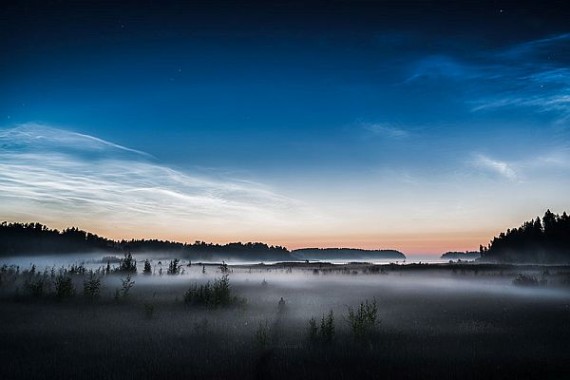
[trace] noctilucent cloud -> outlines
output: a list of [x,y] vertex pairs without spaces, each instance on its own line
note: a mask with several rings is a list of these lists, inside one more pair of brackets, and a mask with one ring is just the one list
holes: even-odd
[[500,232],[545,212],[570,211],[570,11],[560,2],[528,4],[496,1],[471,3],[362,1],[254,3],[256,2],[40,2],[34,5],[17,2],[0,10],[0,192],[0,220],[39,221],[56,228],[75,226],[114,238],[146,237],[185,241],[260,241],[292,247],[328,247],[395,248],[411,254],[476,249]]

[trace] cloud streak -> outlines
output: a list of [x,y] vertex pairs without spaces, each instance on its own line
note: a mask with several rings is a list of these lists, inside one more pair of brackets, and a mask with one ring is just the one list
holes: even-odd
[[479,100],[473,111],[477,111],[516,107],[529,109],[552,114],[555,118],[556,123],[565,123],[570,117],[570,72],[568,65],[570,56],[566,55],[570,44],[570,33],[566,33],[526,42],[514,46],[498,54],[494,57],[500,65],[500,73],[504,78],[504,82],[509,84],[510,88],[505,88],[496,95],[485,98]]
[[461,91],[468,89],[469,98],[465,100],[473,112],[497,111],[516,108],[548,114],[556,124],[565,123],[570,120],[570,70],[568,66],[570,62],[570,32],[512,45],[499,51],[478,52],[460,58],[452,54],[434,54],[420,58],[412,65],[405,83],[411,84],[430,79],[440,87],[442,79],[451,84],[461,85]]
[[275,193],[261,184],[237,180],[215,180],[182,172],[154,162],[147,154],[99,139],[95,137],[39,125],[27,125],[0,131],[0,215],[34,219],[38,217],[70,224],[120,226],[130,232],[146,231],[150,228],[172,229],[173,234],[186,233],[216,235],[215,230],[231,229],[231,233],[247,235],[256,229],[284,228],[302,212],[300,203]]
[[493,159],[487,156],[483,155],[476,155],[472,163],[476,167],[485,171],[487,171],[506,179],[511,181],[515,181],[518,179],[518,175],[512,165],[506,162]]
[[376,123],[372,124],[364,124],[363,127],[366,130],[376,136],[393,139],[401,139],[406,138],[411,136],[410,132],[404,129],[395,126],[390,124],[380,123]]

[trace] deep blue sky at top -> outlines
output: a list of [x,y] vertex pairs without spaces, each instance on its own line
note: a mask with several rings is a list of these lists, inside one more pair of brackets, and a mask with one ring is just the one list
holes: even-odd
[[[521,59],[537,60],[541,66],[546,58],[537,54],[514,56],[530,42],[568,33],[568,14],[563,1],[530,5],[517,2],[446,2],[440,1],[226,2],[208,1],[192,2],[99,2],[23,1],[3,7],[1,12],[0,115],[2,126],[34,121],[82,132],[147,152],[165,162],[251,172],[275,178],[277,169],[285,178],[306,173],[340,170],[361,171],[378,161],[398,160],[399,164],[421,169],[441,166],[445,160],[478,144],[513,149],[513,155],[536,144],[550,144],[551,133],[536,132],[535,120],[548,125],[560,115],[526,108],[499,108],[483,112],[473,112],[479,101],[498,92],[511,92],[508,74],[508,53],[517,67]],[[568,62],[568,51],[552,55],[553,68]]]

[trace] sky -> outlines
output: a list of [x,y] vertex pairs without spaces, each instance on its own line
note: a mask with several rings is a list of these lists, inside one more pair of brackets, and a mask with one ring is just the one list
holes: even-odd
[[0,11],[0,220],[38,221],[55,228],[74,226],[113,238],[155,238],[192,242],[260,241],[288,247],[346,247],[398,249],[408,254],[438,254],[451,250],[476,250],[498,233],[544,213],[570,211],[570,23],[570,11],[563,1],[530,2],[358,1],[264,1],[113,2],[20,1],[6,4]]

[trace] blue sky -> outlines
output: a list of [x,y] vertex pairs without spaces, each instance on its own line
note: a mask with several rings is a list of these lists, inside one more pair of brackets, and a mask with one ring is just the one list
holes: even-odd
[[[1,63],[0,126],[4,170],[0,177],[1,214],[6,219],[40,220],[59,226],[74,222],[82,227],[119,237],[152,236],[181,240],[261,240],[289,246],[346,246],[396,248],[415,254],[451,249],[474,249],[505,228],[514,226],[551,208],[555,213],[570,209],[564,190],[570,179],[570,31],[565,21],[569,12],[558,4],[469,3],[461,7],[445,2],[356,2],[261,5],[257,3],[196,3],[155,5],[151,2],[139,5],[43,4],[31,10],[15,4],[3,11],[2,47],[9,57]],[[119,161],[121,170],[136,166],[142,174],[129,184],[135,192],[150,181],[157,193],[123,210],[124,199],[118,196],[102,204],[96,186],[118,190],[130,181],[108,175],[106,163]],[[54,187],[40,188],[59,177],[70,177],[72,192],[52,201],[64,205],[82,189],[91,188],[85,208],[72,208],[64,215],[41,198]],[[209,184],[190,188],[163,174],[170,169],[192,182],[197,177]],[[192,197],[191,207],[207,210],[208,218],[190,212],[184,196],[204,196],[202,205]],[[104,174],[95,184],[86,184],[84,173],[97,166]],[[165,191],[183,196],[185,201],[160,202]],[[51,179],[38,183],[33,176],[40,169]],[[29,188],[37,189],[24,200],[17,194]],[[241,187],[248,196],[223,189]],[[133,211],[145,215],[132,224]],[[113,214],[114,228],[105,222]],[[100,144],[93,155],[93,140]],[[236,228],[242,219],[247,228]]]

